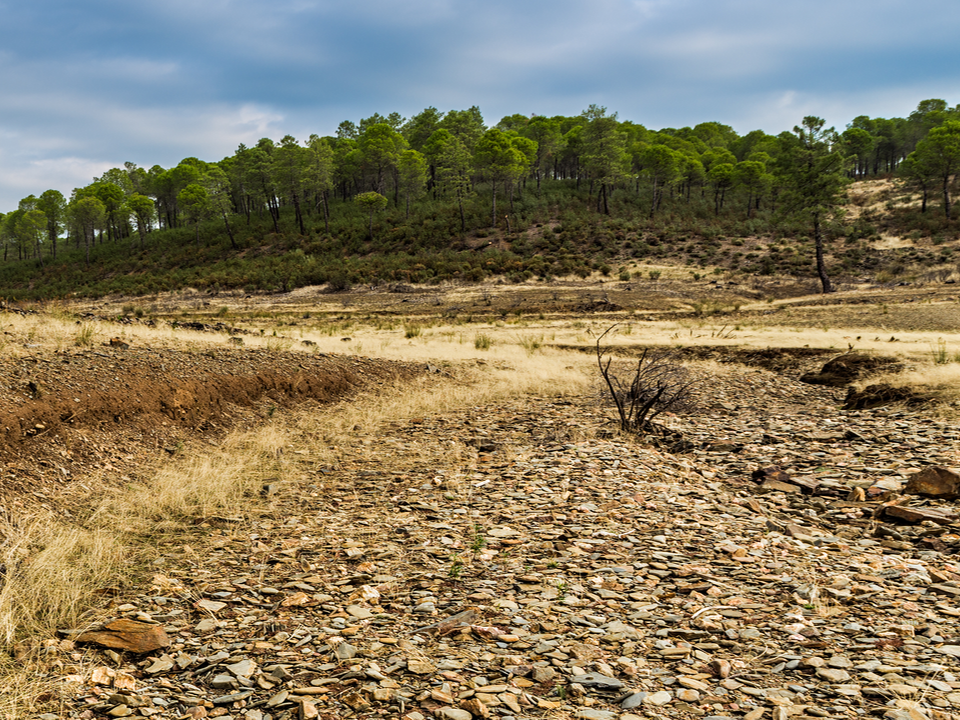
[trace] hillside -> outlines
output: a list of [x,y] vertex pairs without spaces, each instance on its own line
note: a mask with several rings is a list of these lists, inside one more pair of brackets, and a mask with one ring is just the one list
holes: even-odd
[[[549,284],[555,278],[591,278],[597,281],[651,279],[666,268],[677,268],[693,279],[715,277],[738,283],[756,277],[796,279],[805,293],[805,279],[816,279],[813,244],[798,225],[775,225],[770,215],[750,219],[712,216],[705,206],[692,205],[652,219],[627,196],[613,196],[616,212],[610,217],[590,210],[588,197],[571,188],[555,187],[539,201],[529,191],[517,198],[509,230],[479,228],[461,236],[455,209],[441,204],[424,207],[408,220],[400,210],[389,210],[374,220],[372,240],[360,209],[348,202],[337,205],[329,234],[319,216],[308,217],[309,235],[296,233],[293,216],[281,213],[278,233],[265,217],[234,227],[234,242],[225,234],[223,222],[210,220],[200,225],[198,235],[188,228],[150,231],[142,245],[136,235],[121,240],[102,239],[90,249],[90,264],[84,262],[85,249],[61,243],[57,259],[11,261],[0,264],[0,289],[10,299],[48,299],[119,294],[133,296],[192,288],[209,292],[238,289],[248,293],[276,293],[310,285],[325,285],[332,293],[357,286],[473,283],[496,277],[509,282],[528,280]],[[840,284],[942,281],[955,277],[958,238],[952,225],[933,213],[918,213],[916,196],[885,180],[856,182],[851,188],[844,222],[831,230],[825,261],[831,274]],[[482,202],[472,200],[472,224],[481,226]]]

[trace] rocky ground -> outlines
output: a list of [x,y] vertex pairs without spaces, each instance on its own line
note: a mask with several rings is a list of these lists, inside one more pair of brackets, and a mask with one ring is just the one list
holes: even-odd
[[270,489],[269,507],[251,523],[212,522],[195,541],[162,547],[155,574],[139,588],[115,598],[104,613],[105,633],[49,641],[62,707],[47,718],[147,717],[264,720],[355,717],[438,718],[721,718],[886,717],[892,720],[946,719],[960,709],[960,536],[951,501],[903,494],[905,479],[928,465],[960,465],[958,432],[925,409],[838,410],[844,391],[798,383],[795,374],[735,365],[700,388],[698,410],[667,420],[684,441],[670,450],[620,438],[598,398],[522,398],[507,404],[412,419],[358,439],[335,466],[312,464],[309,447],[293,449],[311,480]]

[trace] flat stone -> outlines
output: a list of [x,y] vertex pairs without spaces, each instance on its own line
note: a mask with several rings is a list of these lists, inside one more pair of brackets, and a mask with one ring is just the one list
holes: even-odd
[[227,607],[227,603],[207,599],[203,599],[195,603],[195,607],[198,609],[206,610],[212,613],[215,613]]
[[436,713],[441,717],[445,718],[448,720],[472,720],[473,716],[470,712],[462,709],[450,707],[443,707]]
[[409,672],[420,675],[426,675],[435,672],[437,668],[429,662],[417,659],[412,659],[408,661],[407,668]]
[[577,675],[570,678],[570,682],[579,684],[586,688],[595,688],[605,690],[616,690],[622,688],[623,684],[620,680],[597,673],[587,673],[589,674]]
[[647,696],[643,701],[644,705],[658,706],[662,706],[669,703],[674,699],[671,693],[667,691],[658,691]]
[[585,708],[578,710],[574,717],[586,720],[615,720],[619,715],[615,712],[592,708]]
[[237,687],[238,684],[235,676],[226,674],[218,674],[209,682],[210,686],[216,689],[225,689]]
[[238,677],[250,677],[256,671],[257,667],[256,662],[250,659],[245,659],[236,663],[226,666],[226,669]]
[[75,642],[91,643],[118,650],[139,654],[149,653],[169,646],[171,642],[162,626],[125,619],[119,619],[104,625],[102,629],[83,633],[75,638]]
[[145,671],[149,674],[157,674],[163,672],[168,672],[175,667],[175,662],[174,658],[166,654],[164,654],[155,660]]
[[846,670],[831,668],[821,667],[816,670],[816,676],[833,683],[842,683],[851,679],[850,675]]

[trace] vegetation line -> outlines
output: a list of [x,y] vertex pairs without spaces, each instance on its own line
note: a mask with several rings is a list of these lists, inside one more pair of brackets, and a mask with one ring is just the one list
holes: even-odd
[[[334,137],[263,139],[215,163],[191,157],[168,169],[125,163],[66,196],[53,189],[23,198],[16,209],[0,216],[0,288],[17,299],[145,293],[188,287],[286,291],[305,285],[324,285],[338,291],[358,283],[475,282],[495,274],[517,279],[587,276],[596,271],[630,280],[629,262],[674,256],[693,268],[719,267],[746,274],[779,272],[819,278],[824,293],[833,289],[830,273],[856,274],[880,269],[864,240],[879,241],[892,224],[898,235],[919,234],[941,244],[958,236],[953,190],[960,167],[960,109],[933,98],[922,102],[907,118],[856,118],[840,133],[816,116],[804,117],[792,131],[773,136],[758,130],[739,136],[731,127],[711,121],[684,128],[649,129],[593,105],[575,116],[510,115],[488,128],[478,108],[443,113],[431,107],[407,120],[395,114],[342,122]],[[891,222],[871,208],[845,213],[851,180],[895,179],[904,198]],[[724,250],[718,240],[760,240],[757,249]],[[928,202],[942,207],[928,213]]]

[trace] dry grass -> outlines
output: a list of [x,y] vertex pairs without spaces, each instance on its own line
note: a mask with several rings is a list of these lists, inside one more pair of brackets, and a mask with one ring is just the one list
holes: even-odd
[[35,716],[39,708],[49,711],[57,699],[56,686],[43,678],[47,668],[40,643],[57,645],[54,634],[57,628],[82,626],[98,591],[115,583],[124,571],[125,549],[118,536],[110,530],[67,527],[48,515],[16,518],[6,517],[0,522],[0,562],[2,569],[2,587],[0,591],[0,645],[6,652],[0,654],[0,717],[10,720]]
[[181,447],[175,460],[158,463],[147,482],[129,485],[111,494],[93,512],[91,520],[97,527],[117,529],[127,537],[127,541],[178,530],[200,519],[215,517],[238,518],[245,515],[266,479],[289,475],[290,465],[282,450],[288,441],[285,431],[274,422],[255,430],[229,434],[213,451],[209,446]]
[[898,387],[904,386],[913,388],[924,394],[929,395],[944,403],[957,403],[960,399],[960,362],[951,362],[946,364],[924,364],[913,367],[904,372],[896,374],[886,374],[872,377],[858,384],[861,388],[866,385],[885,383]]
[[0,551],[4,569],[3,586],[0,590],[0,643],[9,646],[25,635],[50,637],[55,628],[74,626],[88,606],[89,595],[95,590],[106,586],[115,577],[123,558],[122,547],[115,534],[105,529],[88,529],[66,527],[47,517],[6,519],[3,529],[4,538]]

